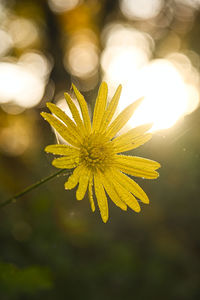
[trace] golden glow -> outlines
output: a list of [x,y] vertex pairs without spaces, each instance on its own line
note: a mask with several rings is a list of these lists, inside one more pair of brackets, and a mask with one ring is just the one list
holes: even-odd
[[13,42],[11,36],[5,31],[0,29],[0,56],[4,56],[12,47],[13,46]]
[[107,25],[103,31],[102,36],[103,43],[105,43],[107,47],[110,46],[134,46],[143,50],[147,53],[151,54],[151,48],[153,48],[154,44],[153,40],[149,34],[140,31],[133,28],[133,27],[126,24],[120,23],[111,23]]
[[120,102],[124,105],[119,109],[121,110],[132,101],[132,97],[136,98],[143,95],[144,99],[142,103],[129,123],[130,127],[146,123],[152,123],[154,124],[151,130],[157,130],[169,128],[175,124],[180,117],[193,111],[198,106],[199,100],[198,90],[193,86],[186,84],[182,75],[176,67],[169,61],[164,59],[155,60],[143,68],[138,74],[138,79],[135,84],[134,90],[129,83],[126,89],[122,95],[123,101]]
[[78,0],[48,0],[48,3],[52,11],[54,11],[56,13],[60,13],[65,12],[69,10],[73,9],[82,1]]
[[97,44],[97,38],[95,34],[92,30],[81,30],[76,34],[68,41],[64,58],[64,65],[67,70],[75,76],[84,79],[91,79],[97,72],[99,61],[98,49]]
[[52,67],[52,63],[48,60],[46,56],[45,56],[40,52],[34,51],[32,52],[27,52],[22,55],[21,56],[18,62],[18,64],[19,64],[23,66],[33,74],[41,78],[46,79],[48,76],[50,72]]
[[186,112],[187,104],[187,92],[185,84],[183,79],[181,75],[175,67],[168,61],[163,59],[164,60],[156,60],[147,66],[141,71],[139,83],[138,87],[139,87],[141,91],[144,90],[144,101],[138,109],[131,123],[136,124],[146,123],[153,122],[154,124],[151,130],[156,130],[168,128],[175,124],[176,121]]
[[72,47],[69,52],[67,56],[67,64],[68,68],[73,75],[80,77],[87,77],[94,73],[96,71],[98,64],[98,56],[96,47],[91,43],[82,43],[84,44],[77,45]]
[[14,101],[20,106],[27,108],[37,105],[41,99],[43,95],[45,86],[44,81],[40,78],[36,76],[30,71],[26,68],[24,66],[12,63],[1,62],[0,65],[0,103],[5,103],[10,101]]
[[12,122],[7,126],[3,128],[1,128],[0,135],[0,152],[2,152],[6,154],[6,155],[15,156],[22,155],[27,149],[30,143],[30,133],[28,129],[27,131],[27,127],[24,122],[16,119],[12,119]]
[[186,85],[188,96],[187,94],[188,98],[186,110],[186,114],[189,114],[193,112],[199,105],[199,94],[198,89],[193,85],[188,85],[190,84]]
[[189,56],[196,60],[197,58],[195,53],[188,53],[188,56],[182,53],[172,53],[164,59],[150,61],[151,51],[153,44],[148,36],[141,32],[136,31],[122,25],[113,26],[105,32],[105,48],[102,54],[101,60],[101,64],[104,74],[104,78],[112,88],[112,93],[108,94],[111,96],[118,83],[122,83],[123,87],[119,110],[121,110],[135,99],[144,97],[144,101],[136,112],[133,118],[129,123],[129,126],[133,127],[137,125],[151,122],[155,123],[151,130],[158,130],[171,127],[181,117],[195,110],[199,104],[199,92],[198,87],[199,79],[199,75],[197,71],[192,65]]
[[51,67],[51,64],[43,54],[39,52],[27,52],[21,56],[17,62],[13,60],[6,62],[0,62],[0,103],[9,103],[9,105],[4,106],[5,110],[15,114],[19,113],[21,110],[16,108],[16,104],[17,105],[23,108],[29,108],[34,106],[38,104],[42,98]]
[[127,78],[133,78],[137,75],[137,71],[148,62],[148,59],[146,55],[142,51],[138,51],[140,50],[133,47],[121,48],[114,47],[110,47],[104,51],[102,55],[102,62],[101,60],[103,70],[106,74],[106,78],[110,79],[115,82],[119,83],[121,82],[122,84],[127,81]]
[[147,0],[149,1],[143,0],[121,0],[120,3],[120,7],[123,13],[127,18],[132,19],[147,19],[156,17],[161,10],[163,5],[163,1],[161,0]]
[[14,18],[16,19],[11,19],[8,25],[8,32],[12,38],[12,39],[14,43],[15,47],[22,48],[30,47],[31,45],[37,41],[38,37],[38,30],[36,26],[33,22],[28,19],[22,18]]
[[140,32],[128,26],[124,26],[121,24],[113,24],[106,28],[103,34],[103,38],[106,46],[102,54],[101,59],[101,65],[103,70],[105,74],[105,79],[118,84],[122,83],[123,85],[127,83],[127,81],[136,77],[139,70],[148,63],[151,53],[153,46],[153,42],[150,36],[142,32]]

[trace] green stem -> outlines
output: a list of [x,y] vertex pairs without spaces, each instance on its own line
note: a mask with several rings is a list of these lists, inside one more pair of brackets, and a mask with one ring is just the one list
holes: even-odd
[[5,206],[13,202],[18,198],[19,198],[27,193],[32,190],[44,183],[55,177],[64,171],[66,170],[64,169],[62,169],[49,176],[44,178],[29,186],[23,190],[19,193],[18,193],[5,201],[1,203],[0,204],[0,208]]

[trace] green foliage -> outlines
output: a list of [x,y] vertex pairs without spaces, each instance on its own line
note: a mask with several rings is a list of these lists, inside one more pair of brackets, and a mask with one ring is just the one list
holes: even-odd
[[46,268],[38,266],[32,266],[25,268],[19,268],[12,264],[0,262],[0,290],[2,294],[10,295],[11,296],[21,294],[29,294],[36,293],[42,290],[48,290],[52,288],[52,277],[50,271]]

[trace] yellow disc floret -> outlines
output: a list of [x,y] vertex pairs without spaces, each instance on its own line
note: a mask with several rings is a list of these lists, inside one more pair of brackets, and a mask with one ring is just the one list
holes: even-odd
[[97,170],[104,171],[106,167],[107,168],[108,168],[112,160],[112,158],[114,154],[113,148],[109,140],[105,138],[106,137],[98,133],[93,133],[89,135],[91,136],[86,137],[83,142],[80,148],[80,162],[86,165],[88,168],[93,170],[93,171]]

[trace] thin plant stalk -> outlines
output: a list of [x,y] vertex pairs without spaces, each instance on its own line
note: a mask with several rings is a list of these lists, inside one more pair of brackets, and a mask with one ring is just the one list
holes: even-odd
[[16,201],[16,200],[29,192],[34,189],[38,187],[44,183],[50,180],[58,175],[64,171],[66,169],[62,169],[42,179],[31,185],[27,187],[23,190],[20,192],[16,194],[10,198],[0,203],[0,208],[1,208],[8,205],[9,204]]

